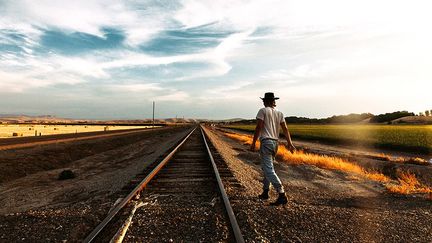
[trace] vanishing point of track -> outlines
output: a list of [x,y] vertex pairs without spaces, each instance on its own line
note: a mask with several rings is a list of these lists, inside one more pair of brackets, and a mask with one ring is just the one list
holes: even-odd
[[[129,225],[138,225],[131,233],[134,241],[151,241],[158,240],[158,231],[175,236],[184,233],[181,240],[190,241],[229,241],[244,242],[241,232],[222,182],[222,178],[230,179],[231,173],[224,162],[220,163],[220,159],[215,160],[211,150],[212,146],[207,143],[204,129],[200,127],[195,127],[172,150],[150,165],[124,188],[124,197],[110,211],[106,217],[86,238],[83,242],[108,241],[121,242],[127,233]],[[139,199],[148,195],[164,195],[163,199],[159,202],[161,212],[157,213],[150,209],[142,216],[146,219],[139,221],[139,215],[132,216],[137,209]],[[118,215],[124,214],[126,210],[134,212],[127,218]],[[155,224],[161,218],[167,223]],[[178,215],[183,213],[184,217],[178,220]],[[177,222],[169,222],[171,220],[177,218]],[[140,207],[147,207],[141,202]],[[152,217],[159,217],[154,221]],[[147,224],[140,228],[140,224]],[[138,218],[136,223],[134,217]]]

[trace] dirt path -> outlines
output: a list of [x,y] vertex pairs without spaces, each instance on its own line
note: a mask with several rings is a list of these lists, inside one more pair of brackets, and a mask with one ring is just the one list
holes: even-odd
[[[245,187],[243,191],[229,190],[233,201],[233,206],[244,233],[248,242],[264,241],[279,242],[395,242],[432,242],[432,226],[430,219],[432,215],[432,202],[423,198],[388,195],[381,184],[355,177],[351,174],[335,171],[324,170],[313,166],[303,165],[293,166],[282,163],[278,163],[275,167],[286,189],[289,199],[288,205],[284,207],[271,207],[267,201],[262,201],[256,198],[261,192],[261,170],[259,164],[259,154],[247,150],[247,146],[223,136],[221,132],[213,131],[211,137],[215,146],[227,161],[237,177]],[[273,191],[270,201],[276,200],[276,196]]]

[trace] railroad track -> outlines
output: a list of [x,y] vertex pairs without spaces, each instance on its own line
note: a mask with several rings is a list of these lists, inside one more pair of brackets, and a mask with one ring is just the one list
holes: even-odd
[[88,235],[84,242],[122,242],[123,239],[138,242],[183,241],[197,241],[212,242],[217,241],[244,242],[241,232],[224,188],[223,182],[236,187],[241,187],[227,167],[225,163],[214,149],[212,145],[207,143],[204,130],[200,127],[196,127],[174,148],[148,167],[127,185],[122,190],[123,197],[109,213],[105,219]]

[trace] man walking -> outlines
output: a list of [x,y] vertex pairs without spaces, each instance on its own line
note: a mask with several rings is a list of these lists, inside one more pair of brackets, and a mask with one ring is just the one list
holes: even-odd
[[275,172],[273,163],[275,158],[278,147],[278,141],[280,128],[282,127],[283,132],[287,140],[286,148],[292,152],[296,149],[295,148],[291,140],[284,118],[283,113],[276,109],[276,101],[279,97],[274,97],[273,93],[267,92],[262,99],[265,107],[260,109],[256,117],[257,123],[253,140],[250,149],[254,152],[257,139],[260,138],[260,153],[262,169],[264,173],[263,186],[263,191],[259,198],[265,200],[269,198],[270,182],[279,194],[277,200],[270,205],[279,205],[287,203],[287,198],[282,184],[279,178]]

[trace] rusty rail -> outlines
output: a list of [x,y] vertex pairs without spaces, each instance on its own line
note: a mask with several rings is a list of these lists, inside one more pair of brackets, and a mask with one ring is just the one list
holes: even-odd
[[201,126],[201,131],[203,138],[209,157],[211,161],[212,165],[217,181],[220,193],[222,197],[224,204],[226,210],[230,221],[232,230],[234,234],[236,242],[240,243],[244,243],[244,239],[232,208],[225,190],[215,162],[205,137],[205,132],[203,128]]
[[186,141],[195,130],[197,128],[195,127],[166,157],[145,177],[137,187],[133,190],[119,203],[113,208],[101,223],[85,238],[83,242],[92,242],[95,238],[104,228],[116,215],[120,210],[140,192],[143,190],[150,181],[162,168],[172,157],[177,151]]

